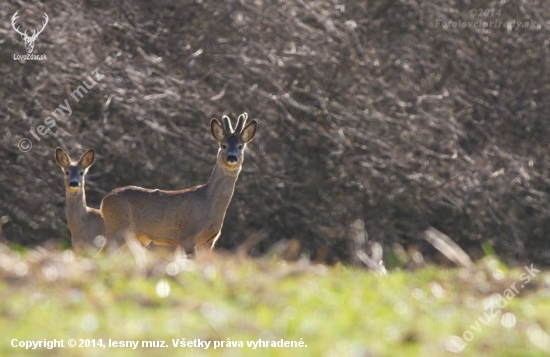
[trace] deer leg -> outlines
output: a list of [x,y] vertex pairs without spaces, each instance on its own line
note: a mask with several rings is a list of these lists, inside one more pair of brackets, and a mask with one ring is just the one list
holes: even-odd
[[193,245],[196,240],[196,238],[187,240],[180,240],[180,248],[182,256],[185,256],[192,253],[193,251],[194,245]]
[[200,251],[211,251],[216,241],[220,235],[222,231],[218,231],[218,232],[212,235],[207,239],[201,241],[199,238],[199,240],[195,246],[195,254]]
[[100,251],[100,252],[106,250],[110,252],[113,252],[117,250],[125,244],[126,240],[125,238],[126,234],[134,234],[126,230],[118,227],[114,227],[106,221],[106,239],[104,244]]
[[101,250],[102,251],[106,249],[110,252],[114,252],[120,247],[125,245],[126,241],[126,234],[132,234],[137,239],[131,229],[130,214],[124,209],[117,209],[116,205],[111,204],[103,207],[101,213],[104,219],[106,232],[105,234],[106,240]]

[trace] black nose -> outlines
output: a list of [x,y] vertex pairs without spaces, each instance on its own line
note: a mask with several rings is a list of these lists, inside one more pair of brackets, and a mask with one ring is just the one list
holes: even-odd
[[229,162],[236,162],[238,160],[236,155],[228,155],[227,160]]
[[70,187],[78,187],[78,182],[76,181],[71,181],[69,184]]

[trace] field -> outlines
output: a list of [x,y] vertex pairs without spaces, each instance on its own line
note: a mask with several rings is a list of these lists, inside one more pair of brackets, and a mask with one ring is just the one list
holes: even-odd
[[[148,343],[159,346],[163,340],[167,347],[157,347],[154,352],[158,356],[188,355],[196,356],[449,356],[459,352],[463,356],[546,356],[550,351],[550,337],[545,331],[550,327],[550,274],[535,267],[508,269],[491,256],[484,257],[472,270],[429,266],[413,271],[397,268],[389,270],[386,275],[356,267],[338,264],[334,266],[312,264],[306,260],[288,262],[274,256],[256,260],[244,256],[215,254],[194,259],[172,259],[151,252],[135,257],[128,252],[92,259],[41,249],[18,253],[3,247],[0,262],[0,327],[0,356],[139,356],[152,347],[143,347]],[[64,347],[28,349],[11,346],[28,341],[43,341],[64,340]],[[296,344],[304,347],[261,347],[260,342]],[[138,348],[113,346],[122,341],[137,342]],[[78,346],[68,347],[69,339],[74,339]],[[203,344],[199,347],[187,347],[187,343]]]
[[[0,79],[0,253],[0,356],[323,356],[550,356],[550,47],[550,1],[346,0],[137,0],[5,1],[0,6]],[[111,227],[128,225],[136,233],[183,241],[199,235],[211,239],[224,221],[213,253],[185,259],[165,250],[136,248],[108,255],[71,253],[81,239],[96,243],[99,234],[116,243],[116,234],[97,232],[85,238],[79,236],[101,227],[99,214],[94,221],[82,218],[116,188],[129,186],[176,191],[218,181],[218,189],[182,204],[154,197],[175,197],[158,191],[120,205],[106,203],[102,215]],[[255,129],[239,139],[239,151],[228,148],[214,119],[237,118],[246,112]],[[238,152],[243,167],[237,181],[221,180],[216,164],[233,157]],[[58,146],[77,160],[85,152],[87,165],[69,167]]]

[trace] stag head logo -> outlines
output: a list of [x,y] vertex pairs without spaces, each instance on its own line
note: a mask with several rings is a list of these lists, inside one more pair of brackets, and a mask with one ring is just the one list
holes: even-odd
[[31,54],[34,48],[35,42],[39,34],[43,31],[47,24],[49,19],[45,12],[43,18],[44,16],[45,21],[41,29],[37,31],[38,30],[33,30],[33,34],[30,36],[27,35],[27,30],[24,32],[19,31],[20,26],[16,27],[16,21],[18,17],[18,11],[12,16],[12,26],[17,33],[20,34],[24,41],[25,41],[25,45],[27,53]]

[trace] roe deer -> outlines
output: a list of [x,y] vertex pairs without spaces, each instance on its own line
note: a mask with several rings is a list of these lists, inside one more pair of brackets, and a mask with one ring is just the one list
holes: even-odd
[[68,226],[71,233],[71,238],[73,249],[83,249],[87,247],[97,247],[96,236],[105,236],[105,226],[104,221],[98,209],[87,207],[85,195],[85,176],[89,168],[94,163],[95,152],[93,148],[83,153],[78,162],[73,162],[68,154],[62,149],[58,147],[56,150],[56,160],[63,170],[64,176],[64,183],[66,191],[66,214]]
[[106,247],[111,251],[125,242],[127,233],[145,246],[151,242],[158,244],[179,245],[185,254],[204,249],[212,249],[220,234],[226,212],[234,191],[235,184],[242,167],[246,145],[254,138],[258,124],[255,119],[246,124],[247,112],[239,116],[234,132],[230,120],[227,116],[223,116],[223,127],[217,119],[212,119],[210,125],[212,135],[219,143],[216,165],[208,183],[182,190],[168,191],[130,186],[116,189],[104,197],[100,208],[106,224]]

